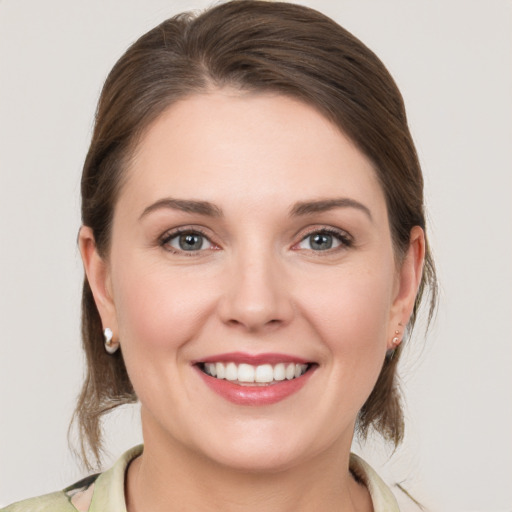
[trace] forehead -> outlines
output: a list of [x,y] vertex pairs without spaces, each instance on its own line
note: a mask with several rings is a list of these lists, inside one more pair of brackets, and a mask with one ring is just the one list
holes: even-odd
[[127,172],[127,179],[121,193],[120,201],[128,196],[132,204],[153,201],[166,195],[213,201],[221,200],[244,201],[246,205],[259,201],[277,201],[282,205],[312,198],[322,198],[334,195],[348,195],[355,199],[377,202],[383,200],[382,192],[370,160],[332,123],[311,106],[292,98],[276,94],[253,94],[227,89],[188,97],[168,108],[146,131],[139,143]]

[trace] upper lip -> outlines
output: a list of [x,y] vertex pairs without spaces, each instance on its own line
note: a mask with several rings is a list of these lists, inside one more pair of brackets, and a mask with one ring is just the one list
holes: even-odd
[[217,354],[193,361],[191,364],[224,362],[232,362],[236,364],[247,364],[256,366],[264,364],[292,363],[303,364],[308,364],[312,362],[294,355],[277,353],[271,353],[251,354],[240,352],[231,352],[229,353]]

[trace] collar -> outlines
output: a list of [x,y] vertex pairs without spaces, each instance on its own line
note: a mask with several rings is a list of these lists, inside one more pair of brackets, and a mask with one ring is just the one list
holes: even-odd
[[[129,463],[143,453],[143,445],[139,445],[124,453],[117,461],[112,468],[98,476],[95,482],[94,492],[90,507],[88,512],[103,512],[107,510],[114,512],[126,512],[125,491],[125,476]],[[373,503],[374,512],[399,512],[398,505],[394,496],[391,491],[370,465],[357,455],[350,454],[350,469],[367,487]]]

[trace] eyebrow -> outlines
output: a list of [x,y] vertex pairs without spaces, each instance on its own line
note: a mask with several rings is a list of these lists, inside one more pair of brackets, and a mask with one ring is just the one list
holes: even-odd
[[207,201],[188,200],[168,198],[164,198],[157,201],[146,208],[144,210],[140,216],[139,220],[146,216],[152,212],[161,209],[172,209],[182,211],[188,213],[193,213],[213,217],[220,217],[223,215],[222,210],[213,204]]
[[[161,209],[171,209],[212,217],[222,217],[223,213],[221,209],[212,203],[207,201],[176,199],[171,198],[163,198],[146,207],[138,219],[141,219],[154,211]],[[338,208],[355,208],[365,213],[372,222],[373,220],[370,209],[361,203],[351,198],[336,198],[330,199],[297,202],[290,210],[290,216],[304,216],[327,211]]]
[[313,201],[299,202],[294,205],[290,211],[291,216],[301,216],[324,212],[337,208],[355,208],[365,213],[372,222],[373,218],[369,208],[363,204],[351,198],[335,198],[333,199],[317,200]]

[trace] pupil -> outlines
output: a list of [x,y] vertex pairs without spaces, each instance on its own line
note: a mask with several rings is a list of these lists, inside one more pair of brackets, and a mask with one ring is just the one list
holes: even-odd
[[202,238],[200,235],[190,234],[185,234],[180,236],[179,243],[181,249],[190,251],[191,250],[197,250],[201,249],[202,245]]
[[312,236],[311,246],[313,249],[322,250],[326,250],[331,248],[332,246],[332,237],[331,235],[321,234],[316,234]]

